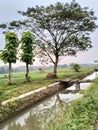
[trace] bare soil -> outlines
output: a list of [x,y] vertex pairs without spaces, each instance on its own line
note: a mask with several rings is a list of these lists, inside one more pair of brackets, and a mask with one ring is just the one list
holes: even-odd
[[97,122],[94,128],[94,130],[98,130],[98,119]]

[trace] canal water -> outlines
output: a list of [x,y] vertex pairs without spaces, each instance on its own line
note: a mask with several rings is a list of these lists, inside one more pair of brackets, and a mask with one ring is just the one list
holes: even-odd
[[[51,124],[55,119],[59,117],[65,112],[66,112],[67,106],[71,104],[72,101],[82,96],[82,94],[78,93],[80,92],[76,90],[75,84],[68,88],[61,91],[52,96],[37,104],[36,105],[29,108],[21,112],[14,117],[13,117],[6,121],[0,124],[0,130],[44,130],[45,127]],[[86,87],[89,87],[91,83],[81,83],[80,85],[80,89],[83,90],[88,88]],[[95,79],[98,75],[98,73],[94,72],[94,73],[86,77],[85,79],[91,79],[91,80]]]

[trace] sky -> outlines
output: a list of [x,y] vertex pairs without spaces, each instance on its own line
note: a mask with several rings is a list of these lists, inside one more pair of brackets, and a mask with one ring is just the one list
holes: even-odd
[[[60,2],[64,3],[68,2],[68,3],[72,1],[73,0],[0,0],[0,24],[3,23],[5,23],[15,20],[23,19],[23,16],[19,15],[17,11],[27,11],[25,10],[29,7],[32,7],[38,5],[42,5],[46,6],[50,4],[55,4],[56,2]],[[77,63],[81,64],[82,63],[94,63],[95,60],[98,60],[98,43],[97,45],[98,37],[98,29],[96,29],[91,35],[91,39],[93,47],[93,48],[86,52],[84,52],[78,53],[76,57],[63,57],[61,60],[59,64],[64,64]],[[98,1],[96,0],[76,0],[76,2],[77,2],[83,7],[89,7],[89,9],[93,9],[95,12],[95,16],[98,17]],[[3,35],[1,29],[0,32],[0,48],[1,50],[4,46],[5,41],[4,40],[4,33]],[[37,58],[36,59],[34,65],[40,65],[40,64]],[[16,62],[18,63],[14,66],[23,65],[20,62]],[[98,24],[98,19],[96,22],[97,26]],[[0,64],[1,65],[2,65],[1,61]]]

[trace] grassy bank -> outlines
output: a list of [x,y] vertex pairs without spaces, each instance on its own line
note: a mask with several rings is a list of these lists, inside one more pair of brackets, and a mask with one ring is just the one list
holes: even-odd
[[[69,77],[70,78],[82,78],[89,74],[90,72],[91,74],[92,68],[84,68],[78,73],[74,72],[71,70],[67,69],[63,70],[65,69],[59,69],[58,72],[58,79],[46,80],[45,77],[48,72],[49,74],[49,71],[45,72],[47,73],[42,74],[36,71],[35,72],[31,72],[31,82],[29,83],[24,83],[24,73],[14,73],[13,75],[13,79],[15,84],[10,86],[8,85],[7,84],[7,79],[3,78],[5,75],[1,75],[0,80],[3,82],[0,82],[0,89],[2,92],[0,95],[1,102],[2,101],[6,99],[8,99],[14,96],[17,96],[21,94],[35,89],[38,88],[45,86],[48,86],[49,84],[54,82],[59,79],[64,79]],[[14,115],[21,110],[25,108],[25,106],[29,106],[31,104],[29,98],[26,98],[22,99],[18,101],[11,102],[7,104],[4,106],[1,105],[0,108],[0,122]],[[48,130],[48,128],[46,129]],[[50,128],[50,125],[49,126]]]
[[8,75],[6,74],[4,74],[0,75],[0,99],[1,101],[6,100],[13,97],[18,96],[25,93],[36,89],[39,88],[46,86],[47,86],[52,83],[53,83],[57,80],[60,79],[64,79],[69,77],[72,78],[77,78],[77,77],[79,78],[84,77],[87,73],[91,72],[92,68],[82,68],[80,72],[75,72],[71,69],[58,69],[58,77],[59,78],[55,79],[48,80],[45,78],[48,73],[52,72],[52,70],[48,70],[44,73],[40,73],[39,71],[34,71],[30,72],[30,78],[31,82],[27,83],[23,82],[25,81],[25,72],[19,73],[13,73],[12,76],[13,85],[7,85],[8,79],[7,80]]
[[[72,104],[68,111],[67,109],[67,114],[65,118],[63,117],[62,123],[63,121],[62,125],[60,124],[59,123],[58,129],[61,130],[94,130],[94,126],[96,123],[96,121],[98,117],[98,79],[96,79],[95,83],[92,85],[91,86],[89,89],[84,92],[84,96],[80,99],[79,99],[76,101],[72,103]],[[63,115],[64,117],[64,112]]]

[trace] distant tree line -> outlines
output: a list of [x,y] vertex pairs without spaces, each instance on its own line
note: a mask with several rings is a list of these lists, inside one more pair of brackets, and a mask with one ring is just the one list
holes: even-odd
[[[22,72],[26,71],[26,67],[24,66],[17,66],[19,67],[12,68],[12,72]],[[8,73],[8,66],[1,66],[0,69],[0,74],[4,74]],[[35,70],[37,70],[43,66],[36,66],[30,65],[29,68],[30,71]],[[66,68],[70,67],[66,64],[62,64],[64,65],[58,65],[58,68]],[[53,65],[48,65],[50,66],[45,66],[46,69],[49,70],[53,69]]]
[[0,66],[0,74],[3,74],[8,73],[8,67],[6,67],[2,66],[1,68]]

